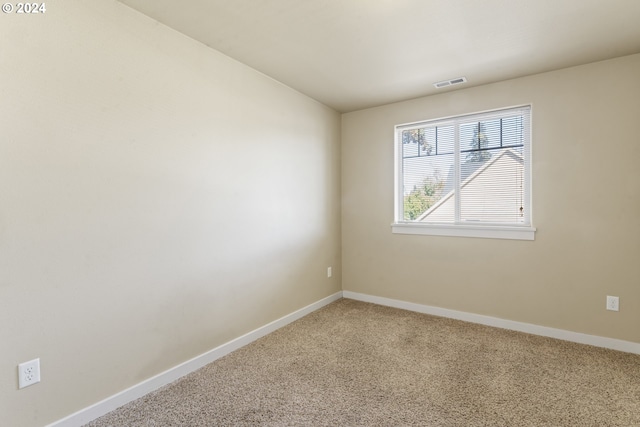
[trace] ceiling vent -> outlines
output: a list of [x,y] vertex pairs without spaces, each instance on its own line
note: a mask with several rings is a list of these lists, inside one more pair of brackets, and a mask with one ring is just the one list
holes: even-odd
[[437,89],[446,87],[454,85],[461,84],[467,82],[467,81],[466,77],[459,77],[461,78],[456,78],[454,79],[437,82],[433,84],[436,89],[437,87]]

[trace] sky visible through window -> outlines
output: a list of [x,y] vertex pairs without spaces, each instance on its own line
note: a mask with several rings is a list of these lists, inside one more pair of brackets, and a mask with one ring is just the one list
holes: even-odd
[[[420,137],[402,144],[404,179],[404,196],[408,195],[415,187],[420,185],[426,179],[430,179],[434,182],[443,182],[443,188],[453,188],[453,183],[447,181],[453,178],[454,154],[454,124],[446,126],[437,126],[420,128],[421,132]],[[482,163],[499,153],[500,148],[512,147],[514,151],[521,152],[523,125],[521,116],[514,116],[501,119],[489,120],[478,122],[459,124],[461,159],[461,181],[468,177],[464,170],[478,169],[473,167],[465,167],[463,163],[470,163],[473,158],[467,155],[477,148],[477,129],[480,122],[482,128],[482,136],[486,138],[485,146],[480,150],[486,150],[487,155],[477,158]],[[404,130],[402,134],[412,131]]]

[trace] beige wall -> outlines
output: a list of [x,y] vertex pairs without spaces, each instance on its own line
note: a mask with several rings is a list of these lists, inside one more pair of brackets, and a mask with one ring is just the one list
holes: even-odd
[[[413,100],[342,115],[342,196],[343,286],[345,290],[635,342],[640,343],[640,189],[640,132],[640,54],[612,60]],[[396,124],[524,104],[532,103],[533,191],[533,221],[538,230],[535,241],[519,241],[392,234],[394,162],[393,133]],[[606,294],[620,296],[620,313],[605,311]]]
[[[0,15],[0,374],[0,426],[41,426],[70,414],[256,328],[340,290],[340,114],[112,0],[48,2],[45,16]],[[17,390],[17,363],[41,357],[42,383]],[[333,266],[333,279],[326,279],[326,267]]]

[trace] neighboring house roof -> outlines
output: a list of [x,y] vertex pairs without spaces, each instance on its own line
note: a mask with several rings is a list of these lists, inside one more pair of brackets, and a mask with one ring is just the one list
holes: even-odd
[[[486,165],[486,162],[465,162],[460,165],[460,178],[463,183],[467,178],[468,178],[482,166]],[[447,194],[454,190],[454,166],[452,165],[449,169],[446,182],[442,194]]]
[[[461,215],[463,219],[472,221],[476,220],[502,222],[517,222],[520,216],[519,210],[523,196],[522,180],[524,167],[523,158],[520,154],[510,149],[506,149],[483,164],[479,163],[468,168],[463,168],[463,175],[474,171],[463,180],[461,187],[461,197],[464,202],[461,207]],[[436,203],[415,220],[417,221],[444,222],[451,222],[454,217],[454,200],[455,190],[451,189]],[[515,175],[507,175],[502,172],[511,169],[515,171]],[[447,183],[445,189],[452,188],[453,183]]]

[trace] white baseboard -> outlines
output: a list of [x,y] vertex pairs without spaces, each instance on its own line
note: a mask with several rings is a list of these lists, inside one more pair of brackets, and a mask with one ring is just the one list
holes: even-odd
[[340,291],[259,328],[213,349],[205,353],[161,373],[112,396],[48,425],[47,427],[79,427],[126,404],[178,379],[242,347],[290,323],[303,317],[320,308],[342,298],[342,292]]
[[348,291],[340,291],[224,344],[105,399],[53,423],[46,427],[79,427],[123,405],[141,397],[190,373],[252,342],[341,298],[347,298],[422,313],[522,332],[631,353],[640,354],[640,343],[590,335],[515,321],[402,301]]
[[343,297],[356,300],[438,316],[505,329],[513,330],[572,342],[600,347],[636,354],[640,354],[640,343],[636,343],[622,340],[591,335],[520,322],[437,307],[424,305],[348,291],[343,291]]

